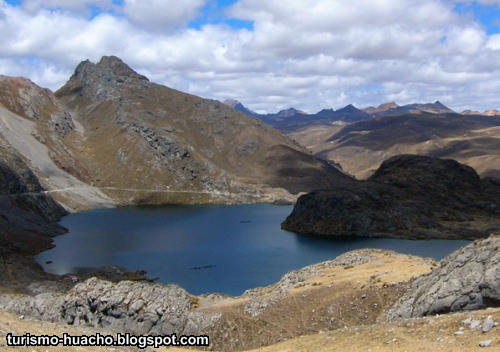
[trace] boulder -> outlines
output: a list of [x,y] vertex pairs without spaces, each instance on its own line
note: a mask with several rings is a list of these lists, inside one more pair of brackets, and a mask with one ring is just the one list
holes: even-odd
[[407,293],[397,301],[395,305],[387,312],[386,316],[390,321],[458,311],[482,309],[488,307],[500,306],[500,235],[493,235],[486,239],[474,242],[456,251],[444,259],[438,268],[434,269],[429,275],[421,277],[414,281]]

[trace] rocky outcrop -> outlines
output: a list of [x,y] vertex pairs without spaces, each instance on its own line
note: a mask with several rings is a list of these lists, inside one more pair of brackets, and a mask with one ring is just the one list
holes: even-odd
[[32,256],[53,246],[51,237],[66,232],[65,228],[55,223],[66,213],[49,195],[45,194],[37,178],[15,151],[2,140],[0,135],[0,292],[9,291],[23,291],[25,286],[34,280],[38,280],[49,276],[33,261]]
[[301,233],[334,236],[398,237],[413,238],[431,238],[472,239],[486,237],[491,233],[500,231],[500,185],[497,181],[480,178],[472,168],[454,161],[414,155],[400,155],[391,158],[384,162],[376,173],[366,181],[359,181],[348,186],[312,192],[299,198],[292,212],[282,225],[284,229]]
[[475,242],[454,252],[443,260],[440,266],[432,271],[429,275],[421,277],[414,281],[410,289],[386,314],[389,320],[396,320],[457,311],[481,309],[487,307],[500,307],[500,235],[493,235],[487,239]]
[[176,285],[156,285],[127,281],[123,281],[116,284],[96,278],[92,278],[84,282],[76,285],[67,293],[41,292],[34,296],[14,297],[7,295],[0,296],[0,308],[18,313],[45,320],[73,325],[87,325],[136,334],[166,335],[171,334],[199,334],[211,326],[220,318],[220,314],[204,314],[193,311],[197,301],[184,290]]
[[284,299],[292,288],[303,287],[306,278],[316,274],[317,275],[321,267],[336,266],[340,266],[345,268],[364,264],[376,258],[380,254],[388,251],[373,249],[362,249],[345,253],[332,260],[307,266],[301,269],[286,273],[277,283],[268,287],[269,291],[268,294],[262,294],[262,288],[250,289],[244,292],[244,296],[251,297],[244,307],[244,312],[254,318],[260,315],[270,307],[277,304],[280,300]]
[[50,237],[63,233],[67,230],[54,223],[66,213],[51,197],[45,194],[37,178],[20,157],[13,153],[11,149],[0,141],[0,150],[3,154],[0,158],[0,253],[5,255],[13,253],[33,255],[52,246]]

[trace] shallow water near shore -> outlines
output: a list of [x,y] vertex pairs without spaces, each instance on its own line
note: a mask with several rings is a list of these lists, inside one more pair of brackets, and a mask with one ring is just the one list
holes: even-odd
[[280,224],[292,210],[293,206],[281,206],[266,204],[249,205],[211,206],[146,206],[96,210],[72,214],[64,217],[60,223],[68,229],[70,233],[54,238],[56,247],[37,256],[36,260],[49,272],[56,274],[77,273],[87,269],[105,266],[118,266],[133,271],[141,269],[147,271],[149,277],[159,277],[158,283],[177,283],[192,294],[216,292],[237,295],[248,289],[271,284],[279,280],[284,273],[312,264],[331,259],[350,250],[364,248],[377,248],[393,250],[397,252],[441,259],[456,249],[465,245],[470,241],[442,240],[409,240],[377,238],[334,239],[301,235],[281,230]]

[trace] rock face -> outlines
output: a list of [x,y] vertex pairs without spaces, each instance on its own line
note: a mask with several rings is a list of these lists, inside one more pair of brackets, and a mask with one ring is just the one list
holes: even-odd
[[384,162],[376,173],[366,181],[360,181],[348,187],[338,187],[328,190],[315,191],[300,197],[292,212],[282,225],[284,229],[300,233],[333,236],[348,236],[471,239],[483,237],[500,230],[500,186],[495,180],[481,180],[473,169],[454,161],[414,155],[399,155],[391,158]]
[[388,320],[396,320],[457,311],[480,309],[487,307],[500,307],[500,235],[493,235],[487,239],[475,242],[454,252],[442,261],[440,266],[427,276],[419,277],[413,284],[406,294],[388,311],[387,316]]
[[199,334],[212,325],[220,318],[220,314],[204,314],[194,311],[195,299],[184,290],[176,285],[155,285],[126,281],[116,284],[94,278],[91,278],[83,283],[77,284],[66,294],[59,294],[51,292],[46,292],[33,296],[17,297],[13,299],[8,295],[0,296],[0,308],[41,319],[73,325],[88,325],[126,332],[139,335],[146,334],[161,335],[174,334]]
[[65,228],[53,223],[67,213],[50,197],[45,194],[37,178],[18,155],[1,141],[0,143],[0,253],[4,255],[13,253],[33,255],[40,251],[51,247],[51,237],[65,232]]
[[34,278],[39,279],[48,277],[30,257],[53,246],[51,237],[66,232],[66,229],[54,222],[58,220],[66,213],[64,209],[48,195],[44,193],[38,179],[22,159],[0,136],[0,292],[9,291],[22,291],[24,286],[30,283]]

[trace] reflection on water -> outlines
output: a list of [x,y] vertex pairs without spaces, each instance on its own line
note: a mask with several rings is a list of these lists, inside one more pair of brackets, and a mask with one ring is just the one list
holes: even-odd
[[[230,206],[177,206],[135,207],[88,211],[69,215],[60,222],[71,231],[67,234],[55,238],[56,247],[37,256],[37,260],[50,272],[58,274],[76,273],[83,268],[106,266],[120,266],[134,271],[140,269],[146,270],[151,277],[159,277],[161,283],[177,283],[193,294],[217,292],[239,295],[246,289],[270,284],[277,281],[286,272],[314,263],[331,259],[347,251],[362,248],[383,248],[405,253],[431,257],[441,259],[452,251],[469,242],[438,240],[426,241],[362,238],[336,239],[300,235],[280,230],[280,224],[292,210],[292,206],[277,206],[266,204]],[[46,261],[54,262],[47,265]]]

